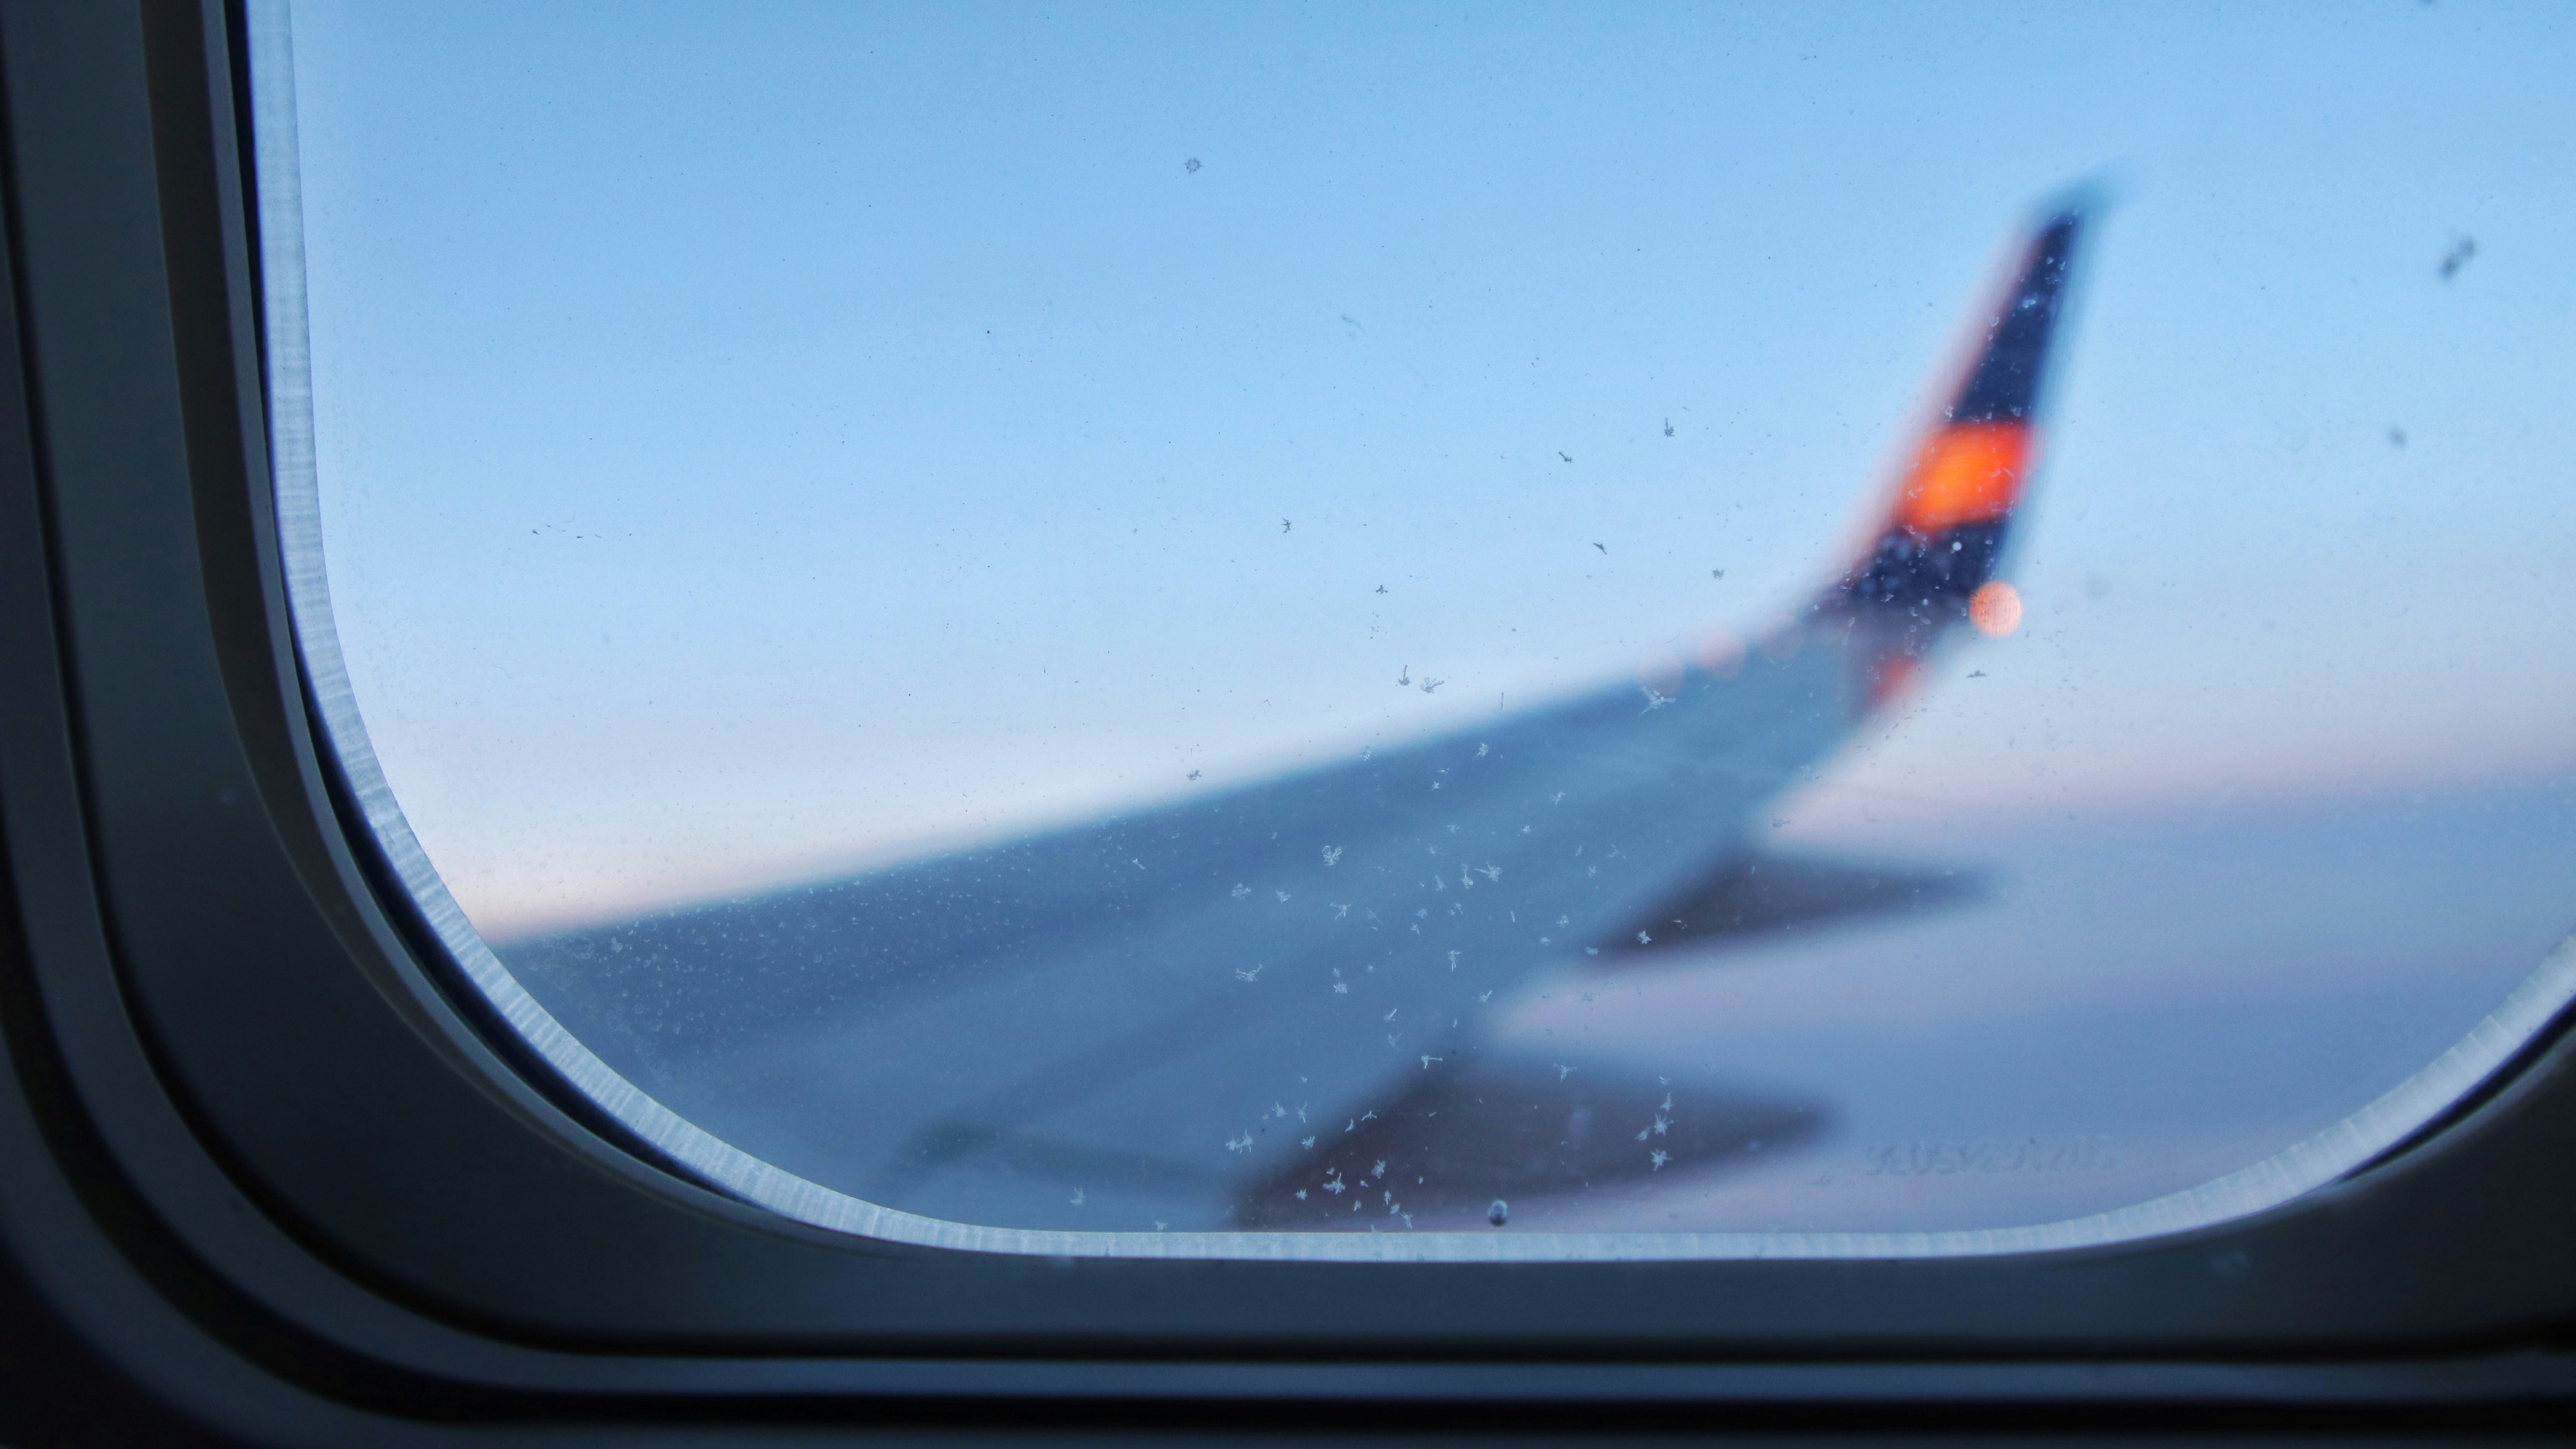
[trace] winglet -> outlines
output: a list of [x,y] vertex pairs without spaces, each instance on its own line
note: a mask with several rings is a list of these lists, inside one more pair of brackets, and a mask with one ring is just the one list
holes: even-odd
[[2008,526],[2033,459],[2036,415],[2065,298],[2073,254],[2087,214],[2081,205],[2057,209],[2033,232],[1972,365],[1913,458],[1869,550],[1825,601],[1936,622],[1966,616],[1996,572]]

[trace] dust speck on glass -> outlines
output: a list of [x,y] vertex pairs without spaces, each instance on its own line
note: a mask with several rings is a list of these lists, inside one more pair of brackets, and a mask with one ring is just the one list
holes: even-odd
[[2564,1007],[2576,967],[2576,614],[2550,584],[2574,555],[2576,235],[2576,100],[2564,17],[2544,6],[1827,13],[1212,9],[1183,30],[1152,14],[983,8],[442,6],[260,0],[251,23],[272,411],[298,636],[349,786],[458,970],[565,1077],[703,1181],[810,1222],[921,1242],[1052,1253],[1522,1258],[1975,1253],[2117,1240],[2250,1213],[2359,1168],[2471,1090]]

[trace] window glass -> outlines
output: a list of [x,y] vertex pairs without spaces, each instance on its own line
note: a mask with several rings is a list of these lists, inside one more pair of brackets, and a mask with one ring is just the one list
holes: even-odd
[[301,635],[335,749],[415,902],[471,979],[581,1087],[711,1181],[811,1220],[929,1240],[1060,1251],[1495,1254],[1958,1252],[2121,1238],[2251,1211],[2362,1165],[2471,1088],[2564,1002],[2576,886],[2576,612],[2565,604],[2576,242],[2568,17],[2554,6],[1750,9],[365,5],[309,0],[254,12],[259,168],[280,480]]

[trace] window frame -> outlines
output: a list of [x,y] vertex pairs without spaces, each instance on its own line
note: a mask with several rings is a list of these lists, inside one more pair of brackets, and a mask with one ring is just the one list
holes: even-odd
[[2506,1406],[2576,1393],[2576,1360],[2557,1348],[2576,1313],[2576,1051],[2563,1016],[2472,1098],[2359,1173],[2260,1214],[2194,1231],[2091,1248],[1965,1258],[1615,1263],[1373,1263],[1033,1258],[877,1243],[798,1225],[695,1184],[553,1077],[440,958],[321,751],[291,637],[266,447],[240,9],[217,0],[0,4],[0,106],[5,104],[9,350],[0,375],[0,827],[8,877],[0,972],[11,1071],[0,1096],[0,1232],[55,1305],[147,1375],[185,1377],[189,1335],[329,1412],[619,1415],[872,1400],[1734,1404]]

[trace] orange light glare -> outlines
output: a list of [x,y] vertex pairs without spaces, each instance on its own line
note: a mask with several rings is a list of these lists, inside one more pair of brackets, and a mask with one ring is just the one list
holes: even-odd
[[1696,653],[1699,666],[1710,676],[1720,678],[1730,677],[1741,671],[1746,659],[1745,643],[1731,632],[1720,629],[1711,631],[1700,641]]
[[1944,428],[1927,439],[1911,471],[1898,507],[1897,522],[1917,531],[1932,534],[1960,524],[1990,522],[2007,516],[2014,506],[2029,444],[2029,428],[2021,423],[1969,423]]
[[2021,622],[2024,606],[2012,585],[1996,579],[1979,587],[1970,598],[1968,609],[1970,623],[1982,634],[1991,638],[2001,638],[2013,632]]
[[1867,696],[1868,707],[1875,709],[1893,704],[1910,693],[1918,678],[1919,664],[1913,656],[1897,655],[1880,661],[1873,673]]
[[1641,685],[1661,697],[1669,699],[1679,695],[1684,675],[1685,664],[1678,654],[1659,651],[1644,658],[1638,666],[1638,678]]

